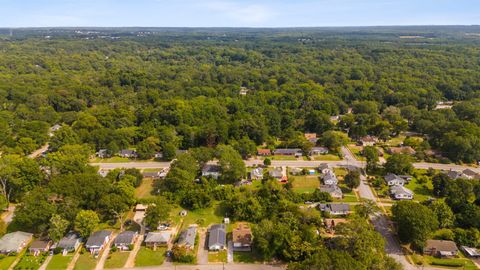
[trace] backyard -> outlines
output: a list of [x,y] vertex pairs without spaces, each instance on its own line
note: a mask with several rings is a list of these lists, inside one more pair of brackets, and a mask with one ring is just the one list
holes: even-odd
[[163,264],[165,257],[166,248],[158,248],[155,251],[149,248],[142,246],[137,254],[136,258],[135,259],[135,266],[139,267],[144,266],[157,266]]
[[320,181],[318,176],[314,175],[307,175],[305,176],[290,176],[290,178],[292,182],[292,186],[294,191],[300,193],[310,193],[315,191],[320,185]]
[[142,180],[142,184],[138,187],[135,190],[135,197],[138,198],[150,198],[154,197],[152,194],[153,188],[153,184],[154,180],[150,178],[146,178]]
[[227,260],[227,251],[223,250],[225,251],[211,252],[209,252],[208,255],[208,262],[214,263],[225,262],[226,264]]
[[[222,223],[223,219],[225,215],[225,211],[223,207],[218,203],[214,203],[211,207],[202,209],[198,209],[190,211],[188,211],[187,215],[184,217],[183,228],[187,227],[191,224],[197,224],[203,227],[207,227],[211,224]],[[173,214],[178,216],[180,209],[175,209]]]

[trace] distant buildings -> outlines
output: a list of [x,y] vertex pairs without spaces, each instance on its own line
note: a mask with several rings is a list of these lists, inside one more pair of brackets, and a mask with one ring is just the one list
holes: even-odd
[[137,152],[134,150],[128,149],[124,149],[122,150],[117,154],[121,157],[126,158],[137,158],[138,156]]
[[301,157],[303,154],[302,150],[298,148],[295,148],[291,149],[277,149],[273,151],[273,153],[274,155],[289,156]]

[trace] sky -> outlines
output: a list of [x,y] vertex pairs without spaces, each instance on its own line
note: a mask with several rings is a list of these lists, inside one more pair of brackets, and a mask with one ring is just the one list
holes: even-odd
[[389,25],[465,25],[480,24],[480,0],[67,0],[0,0],[0,27],[100,26],[105,27],[135,26],[156,27],[303,27],[326,26],[366,26]]

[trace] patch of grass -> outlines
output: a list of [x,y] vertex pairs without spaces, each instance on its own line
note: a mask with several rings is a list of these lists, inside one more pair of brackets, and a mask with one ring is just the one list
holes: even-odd
[[318,177],[319,176],[291,176],[290,178],[292,181],[292,187],[295,192],[303,193],[308,192],[312,192],[320,186],[320,181]]
[[255,250],[254,250],[250,252],[234,252],[233,256],[234,262],[245,263],[254,263],[263,262],[263,260],[261,257],[259,252],[255,252]]
[[135,189],[135,197],[138,198],[151,198],[155,196],[153,194],[152,196],[153,186],[154,180],[152,179],[144,178],[141,185]]
[[227,251],[223,250],[224,251],[213,252],[209,252],[208,255],[208,261],[213,263],[218,262],[227,262]]
[[165,257],[166,248],[159,248],[158,247],[156,251],[151,250],[153,249],[147,248],[142,246],[137,254],[136,258],[135,259],[135,266],[139,267],[144,266],[154,266],[163,264]]
[[25,254],[19,262],[15,267],[14,269],[18,269],[27,270],[32,269],[30,270],[38,269],[42,264],[46,258],[46,254],[43,254],[39,256],[34,256],[29,254]]
[[[187,216],[184,217],[183,228],[187,228],[190,224],[203,223],[198,225],[203,227],[207,227],[211,224],[222,223],[225,216],[225,210],[222,205],[218,203],[214,203],[211,207],[203,209],[199,209],[188,211]],[[176,208],[174,212],[177,216],[179,212]]]
[[354,155],[358,160],[364,161],[367,159],[360,153],[362,152],[364,147],[363,146],[359,146],[354,144],[350,144],[346,146]]
[[73,255],[62,256],[62,254],[56,254],[55,256],[54,254],[50,262],[47,267],[47,270],[62,270],[67,269],[67,267],[73,258]]
[[123,268],[129,256],[130,252],[122,252],[118,251],[116,252],[110,252],[110,253],[105,263],[105,268]]
[[433,197],[433,186],[431,181],[429,180],[425,183],[422,184],[418,183],[418,179],[414,178],[409,183],[404,186],[414,192],[414,199],[420,201],[424,201],[432,197]]
[[333,170],[336,176],[339,177],[343,178],[344,176],[348,174],[348,173],[347,169],[343,168],[336,167],[334,168],[333,169]]
[[271,156],[270,159],[273,160],[294,160],[298,159],[294,156],[284,156],[279,155],[275,156]]
[[[115,156],[113,157],[104,159],[98,158],[99,157],[90,160],[90,162],[95,163],[126,163],[132,161],[134,161],[133,160],[126,158]],[[135,161],[137,161],[136,159]],[[140,161],[139,159],[138,161]]]
[[358,202],[358,200],[356,196],[354,195],[345,195],[344,193],[344,198],[342,199],[333,199],[334,202],[343,202],[347,203],[352,202]]
[[392,138],[385,143],[385,145],[394,146],[400,146],[400,144],[402,144],[406,137],[407,136],[402,135]]
[[95,269],[97,262],[97,261],[89,252],[85,251],[84,252],[84,253],[80,255],[75,265],[74,269],[77,270],[88,270]]
[[437,258],[429,256],[425,256],[425,259],[428,264],[435,266],[447,267],[457,269],[473,270],[477,270],[478,269],[472,261],[468,259],[464,258]]
[[319,161],[338,161],[342,159],[337,155],[331,154],[326,154],[324,155],[318,155],[313,157],[314,160]]
[[1,259],[0,260],[0,269],[8,269],[16,259],[18,257],[14,256],[7,256]]

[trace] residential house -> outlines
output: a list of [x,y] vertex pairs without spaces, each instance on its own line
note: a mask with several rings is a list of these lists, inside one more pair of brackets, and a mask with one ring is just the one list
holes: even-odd
[[219,165],[213,164],[207,164],[203,167],[202,172],[202,176],[205,177],[211,177],[215,179],[218,179],[221,175],[221,169]]
[[176,150],[176,155],[177,157],[183,154],[189,153],[188,152],[188,150],[181,149],[177,149],[179,150]]
[[112,231],[106,230],[100,230],[102,231],[97,231],[92,234],[87,240],[85,247],[91,254],[97,254],[107,245],[110,240],[112,236]]
[[271,150],[269,149],[258,149],[257,151],[257,155],[260,156],[270,156],[271,154]]
[[273,151],[274,156],[275,155],[290,156],[301,157],[303,154],[302,150],[298,148],[295,148],[291,149],[277,149]]
[[161,172],[159,171],[155,171],[157,172],[142,172],[142,175],[144,178],[159,179],[161,178]]
[[49,251],[52,244],[52,241],[50,240],[36,240],[34,241],[33,241],[28,250],[29,250],[29,252],[35,256],[37,256],[41,254],[42,253]]
[[103,159],[111,157],[111,156],[108,151],[107,149],[101,149],[97,151],[96,154],[97,157]]
[[427,255],[439,257],[453,257],[457,255],[458,253],[458,249],[455,243],[456,242],[445,240],[427,240],[426,243],[425,247],[423,251],[424,255]]
[[461,248],[468,257],[476,258],[480,258],[480,251],[478,249],[470,247],[465,246],[461,246]]
[[322,174],[322,179],[324,184],[327,185],[336,185],[338,184],[338,180],[335,174],[332,170],[325,170],[325,173]]
[[462,172],[455,171],[451,170],[450,170],[446,173],[448,177],[454,180],[458,179],[459,178],[463,178],[464,176]]
[[134,244],[138,237],[138,233],[133,231],[123,231],[115,238],[114,242],[114,246],[120,250],[125,251],[126,251],[130,250],[130,246]]
[[73,233],[69,233],[59,241],[56,247],[62,249],[63,254],[65,255],[69,252],[73,252],[77,250],[80,245],[82,241],[82,240],[77,234]]
[[373,136],[367,135],[369,136],[365,136],[359,139],[358,144],[362,146],[373,146],[378,142],[378,138]]
[[406,181],[406,180],[394,174],[390,173],[389,173],[383,177],[388,186],[394,186],[398,185],[402,186],[405,185]]
[[137,158],[138,156],[137,152],[134,150],[126,149],[122,149],[119,153],[118,155],[121,157],[128,158]]
[[321,163],[318,168],[318,171],[323,174],[328,173],[326,172],[331,170],[329,165],[326,163]]
[[50,132],[55,132],[61,129],[62,127],[61,125],[57,124],[56,124],[50,128]]
[[172,234],[170,231],[164,231],[160,232],[149,232],[146,237],[145,239],[145,243],[147,247],[153,248],[155,251],[157,247],[166,246],[167,246],[170,241]]
[[226,229],[225,224],[214,224],[209,228],[208,233],[208,250],[211,251],[217,251],[226,249]]
[[178,246],[182,246],[188,249],[193,249],[195,244],[195,240],[197,232],[197,227],[195,226],[189,226],[186,230],[182,231],[177,242]]
[[250,179],[253,180],[259,180],[263,179],[263,168],[259,167],[255,168],[250,172]]
[[157,159],[163,159],[163,152],[157,152],[154,154],[154,158]]
[[290,168],[289,172],[291,173],[289,174],[296,175],[302,175],[303,173],[303,169],[295,167],[291,168]]
[[328,213],[331,215],[348,215],[350,212],[350,208],[349,204],[341,203],[330,203],[326,204],[319,204],[318,206],[320,210],[320,211]]
[[308,141],[314,144],[316,144],[318,140],[317,135],[316,133],[305,133],[304,136]]
[[282,183],[286,183],[288,182],[288,178],[286,170],[286,167],[277,167],[269,171],[269,175],[274,178],[281,182]]
[[252,232],[250,226],[246,223],[239,223],[237,227],[233,229],[232,235],[233,245],[233,250],[236,251],[251,251],[251,248],[253,239]]
[[464,169],[466,170],[462,171],[463,177],[469,179],[478,179],[476,180],[480,179],[480,175],[476,172],[471,169]]
[[8,254],[14,252],[19,252],[23,249],[32,241],[33,235],[34,234],[18,231],[14,232],[3,235],[0,239],[0,253],[3,254]]
[[412,200],[414,195],[414,193],[410,190],[403,186],[399,185],[395,185],[390,187],[390,193],[393,198],[397,200]]
[[309,153],[310,156],[319,155],[321,155],[328,154],[329,150],[327,147],[312,147],[312,148]]
[[336,185],[321,185],[319,188],[321,192],[324,192],[329,193],[332,198],[341,199],[343,198],[343,194],[341,189]]
[[416,152],[412,147],[408,146],[402,146],[400,147],[393,147],[389,148],[387,152],[390,154],[400,154],[415,155],[416,153]]

